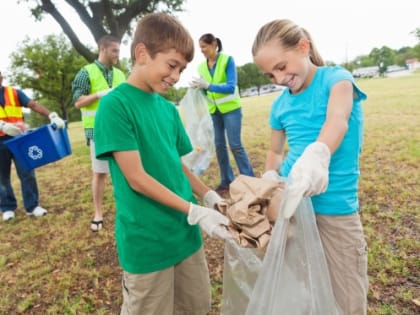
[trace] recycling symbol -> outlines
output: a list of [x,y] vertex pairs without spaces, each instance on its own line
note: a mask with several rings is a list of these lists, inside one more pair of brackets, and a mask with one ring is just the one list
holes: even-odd
[[43,156],[43,152],[38,146],[34,145],[35,146],[30,146],[28,149],[28,154],[30,158],[34,160],[41,159]]

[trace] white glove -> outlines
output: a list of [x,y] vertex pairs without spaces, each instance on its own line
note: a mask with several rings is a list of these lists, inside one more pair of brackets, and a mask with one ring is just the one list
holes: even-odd
[[64,128],[65,124],[64,120],[60,118],[56,112],[52,112],[48,115],[51,124],[55,124],[56,125],[58,129]]
[[199,88],[208,90],[207,89],[209,88],[210,84],[210,83],[206,81],[206,80],[201,77],[194,77],[190,83],[189,83],[191,88],[197,89]]
[[311,196],[323,193],[327,188],[328,184],[329,170],[328,172],[331,154],[327,145],[317,141],[307,146],[301,156],[297,159],[290,172],[289,176],[291,179],[291,185],[293,189],[300,190],[304,196]]
[[261,178],[266,180],[277,181],[275,182],[280,182],[281,180],[280,176],[278,172],[274,170],[268,170],[263,174]]
[[297,185],[290,185],[286,184],[286,187],[281,201],[279,213],[283,218],[288,219],[294,214],[297,208],[303,197],[303,190]]
[[211,208],[216,209],[217,204],[225,202],[224,201],[224,200],[217,192],[213,190],[209,190],[204,196],[203,198],[203,202],[205,206]]
[[113,89],[111,88],[108,89],[100,91],[95,94],[98,99],[99,99],[110,92]]
[[211,237],[217,237],[223,239],[228,239],[232,237],[226,228],[229,223],[229,219],[216,210],[204,207],[190,203],[189,214],[188,212],[187,221],[190,225],[199,224],[201,229],[205,232]]
[[21,134],[22,130],[19,127],[12,123],[8,123],[3,121],[0,121],[0,130],[6,134],[10,136],[16,136],[20,134]]

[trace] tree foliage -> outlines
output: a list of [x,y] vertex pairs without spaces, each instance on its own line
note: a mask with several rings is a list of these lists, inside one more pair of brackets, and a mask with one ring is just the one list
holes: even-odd
[[237,68],[238,76],[238,85],[240,88],[240,90],[246,89],[255,86],[259,89],[263,85],[268,84],[271,82],[268,77],[264,76],[259,69],[255,63],[249,63]]
[[26,37],[15,52],[11,54],[11,64],[10,68],[14,74],[10,78],[11,84],[21,87],[23,89],[32,89],[33,93],[33,98],[52,111],[56,111],[60,116],[69,121],[73,120],[80,119],[80,111],[73,106],[71,86],[71,82],[79,69],[86,64],[86,60],[77,53],[66,38],[62,35],[47,35],[44,40],[37,39],[33,41]]
[[79,36],[74,27],[83,23],[91,33],[96,42],[105,34],[111,34],[122,40],[125,35],[131,36],[133,28],[133,23],[139,18],[148,13],[159,11],[168,12],[183,11],[182,6],[185,0],[102,0],[98,1],[78,0],[65,0],[66,4],[72,8],[77,14],[80,21],[75,21],[65,16],[66,12],[61,6],[64,1],[42,0],[20,0],[20,2],[27,2],[30,8],[32,14],[36,20],[42,20],[46,14],[50,14],[60,26],[67,37],[68,37],[76,51],[85,58],[88,62],[92,62],[97,56],[95,52],[87,44],[80,41]]

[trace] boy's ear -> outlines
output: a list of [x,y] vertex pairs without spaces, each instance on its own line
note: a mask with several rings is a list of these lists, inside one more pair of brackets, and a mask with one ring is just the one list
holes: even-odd
[[300,49],[302,53],[309,56],[311,48],[310,41],[307,39],[300,39],[298,45],[299,51]]
[[144,64],[146,60],[146,57],[148,53],[146,47],[143,43],[140,43],[136,45],[135,50],[135,57],[137,62],[141,64]]

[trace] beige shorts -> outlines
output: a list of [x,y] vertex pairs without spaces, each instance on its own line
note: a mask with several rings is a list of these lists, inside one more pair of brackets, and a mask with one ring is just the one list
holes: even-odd
[[95,173],[102,173],[109,174],[109,170],[108,161],[102,160],[97,159],[96,156],[95,145],[93,140],[91,139],[89,144],[92,170]]
[[367,300],[368,286],[367,263],[367,244],[365,240],[359,214],[355,214],[344,216],[334,216],[316,215],[316,219],[319,232],[323,245],[329,269],[333,289],[336,300],[342,311],[340,314],[347,315],[362,315],[367,313]]
[[146,315],[204,315],[208,314],[211,308],[211,288],[208,268],[203,248],[202,248],[183,261],[176,265],[161,271],[144,274],[132,274],[124,271],[122,280],[123,302],[121,311],[121,315],[135,315],[139,314]]

